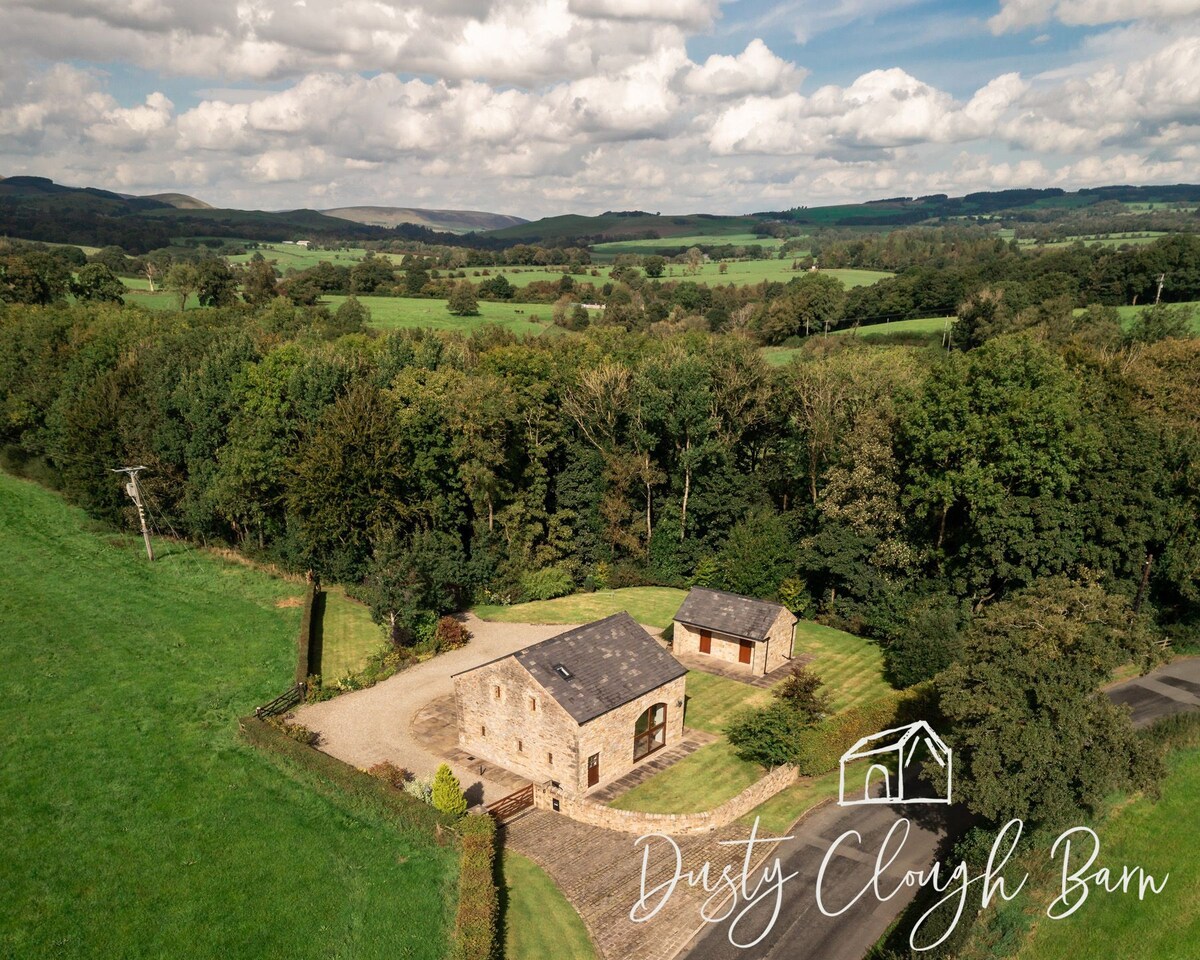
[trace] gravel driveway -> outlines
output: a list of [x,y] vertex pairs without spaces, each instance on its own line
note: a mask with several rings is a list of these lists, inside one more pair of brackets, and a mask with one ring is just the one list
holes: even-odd
[[[444,760],[413,738],[412,723],[416,713],[434,699],[453,694],[453,674],[509,654],[572,628],[568,625],[542,625],[488,622],[467,614],[464,621],[474,637],[465,647],[437,656],[364,690],[344,694],[325,702],[302,706],[296,710],[297,720],[322,734],[321,750],[362,769],[383,761],[390,761],[419,775],[431,775]],[[450,763],[472,802],[491,802],[508,794],[513,789],[481,778],[478,773],[460,764]]]

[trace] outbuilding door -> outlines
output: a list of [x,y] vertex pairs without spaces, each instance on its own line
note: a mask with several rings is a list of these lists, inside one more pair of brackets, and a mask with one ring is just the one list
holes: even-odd
[[741,640],[739,648],[739,663],[744,664],[750,664],[752,660],[753,643],[746,640]]
[[701,631],[699,638],[699,652],[703,654],[711,654],[711,632],[707,631]]
[[600,756],[598,753],[588,757],[587,778],[588,788],[598,784],[600,775]]

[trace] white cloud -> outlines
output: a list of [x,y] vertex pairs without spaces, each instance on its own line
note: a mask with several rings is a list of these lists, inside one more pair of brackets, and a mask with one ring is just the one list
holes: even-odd
[[987,21],[994,33],[1000,34],[1046,23],[1053,19],[1067,25],[1080,26],[1093,26],[1139,20],[1153,20],[1170,21],[1193,17],[1200,14],[1200,0],[1000,0],[1000,11]]
[[683,79],[684,90],[694,93],[730,97],[777,92],[785,88],[798,86],[808,73],[772,53],[763,40],[756,38],[749,43],[741,54],[734,56],[715,54],[708,57],[703,66],[693,66]]

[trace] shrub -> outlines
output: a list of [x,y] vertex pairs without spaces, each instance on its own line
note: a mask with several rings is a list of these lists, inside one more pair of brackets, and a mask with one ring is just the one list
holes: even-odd
[[402,790],[407,782],[413,777],[408,770],[397,766],[389,761],[375,764],[366,771],[370,775],[388,784],[398,790]]
[[572,592],[574,584],[569,572],[561,565],[523,574],[520,579],[522,601],[548,600],[567,595]]
[[432,804],[438,810],[452,816],[461,816],[467,812],[467,802],[459,781],[447,764],[443,763],[438,768],[434,776],[432,786]]
[[433,777],[419,777],[415,776],[403,784],[402,788],[404,793],[424,803],[432,805]]
[[452,616],[444,616],[439,619],[436,627],[434,637],[439,650],[448,650],[460,648],[466,645],[473,636],[464,624]]
[[808,594],[806,582],[798,577],[788,577],[783,580],[779,587],[778,594],[780,602],[783,606],[798,617],[804,617],[811,606],[811,599]]
[[770,767],[775,767],[793,761],[798,749],[798,737],[801,727],[801,722],[797,714],[785,703],[777,701],[762,709],[744,710],[735,715],[726,727],[726,735],[741,759]]
[[806,666],[797,664],[792,669],[788,675],[772,692],[778,701],[785,704],[795,712],[801,723],[813,723],[821,720],[830,713],[830,704],[828,695],[819,691],[824,683],[818,675]]
[[267,718],[267,723],[274,727],[291,739],[308,746],[314,747],[319,745],[321,737],[319,732],[311,730],[302,724],[294,722],[294,714],[289,713],[283,716],[272,716]]
[[459,882],[459,902],[451,957],[455,960],[490,960],[496,953],[498,904],[498,891],[494,883],[495,823],[491,816],[468,816],[459,823],[461,852]]

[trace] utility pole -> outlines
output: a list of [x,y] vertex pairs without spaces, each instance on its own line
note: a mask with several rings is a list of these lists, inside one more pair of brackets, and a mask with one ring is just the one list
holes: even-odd
[[140,471],[145,470],[146,466],[135,466],[137,467],[114,468],[111,472],[123,473],[130,477],[125,487],[126,492],[135,505],[137,510],[142,534],[148,558],[152,563],[154,556],[144,508],[137,476]]
[[1155,306],[1159,305],[1165,279],[1165,273],[1160,273],[1157,282],[1157,288],[1155,302]]

